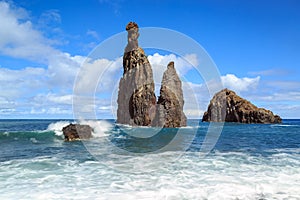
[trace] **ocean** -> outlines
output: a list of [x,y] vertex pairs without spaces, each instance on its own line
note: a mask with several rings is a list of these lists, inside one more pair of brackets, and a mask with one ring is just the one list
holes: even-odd
[[188,120],[188,127],[177,129],[165,129],[123,126],[115,124],[113,120],[83,121],[94,128],[93,138],[84,141],[64,142],[61,129],[73,120],[0,120],[0,199],[108,199],[162,199],[175,200],[179,199],[218,200],[226,199],[239,200],[247,199],[252,200],[278,199],[287,200],[300,200],[300,120],[283,120],[283,124],[272,124],[204,123],[197,120]]

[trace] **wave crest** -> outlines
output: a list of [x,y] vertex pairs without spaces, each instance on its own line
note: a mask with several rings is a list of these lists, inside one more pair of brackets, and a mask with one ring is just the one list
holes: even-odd
[[82,124],[88,125],[93,128],[93,130],[92,135],[95,137],[101,137],[106,136],[109,131],[113,128],[113,124],[108,122],[109,121],[102,120],[98,121],[94,120],[80,120],[79,123],[67,121],[60,121],[49,124],[47,130],[45,131],[51,131],[55,132],[55,135],[60,136],[64,135],[62,130],[63,128],[71,123],[76,124]]

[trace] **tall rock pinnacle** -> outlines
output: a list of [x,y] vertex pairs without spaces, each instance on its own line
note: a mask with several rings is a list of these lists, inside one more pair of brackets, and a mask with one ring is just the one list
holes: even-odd
[[184,100],[183,99],[182,85],[181,81],[178,76],[174,67],[174,62],[170,62],[167,67],[167,69],[164,73],[161,85],[160,94],[157,104],[157,112],[155,120],[156,126],[165,127],[177,127],[186,126],[186,117],[183,111]]
[[138,46],[139,29],[137,23],[131,22],[126,26],[126,30],[128,33],[128,43],[125,49],[123,57],[123,66],[124,72],[119,84],[118,101],[117,119],[117,123],[134,125],[141,126],[150,126],[155,115],[156,107],[156,98],[154,90],[154,85],[153,74],[151,66],[145,54],[143,49]]
[[171,127],[177,127],[186,126],[186,117],[183,111],[183,103],[184,105],[181,81],[178,76],[174,67],[174,62],[170,62],[167,69],[164,73],[160,91],[160,96],[157,103],[156,100],[152,68],[143,49],[138,46],[139,28],[135,22],[131,22],[126,25],[126,30],[128,33],[127,39],[128,43],[123,56],[123,76],[120,80],[119,86],[118,97],[117,123],[123,124],[127,124],[135,126],[148,126]]

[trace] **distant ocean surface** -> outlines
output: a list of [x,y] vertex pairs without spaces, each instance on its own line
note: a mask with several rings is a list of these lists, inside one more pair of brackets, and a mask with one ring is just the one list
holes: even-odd
[[[73,121],[67,120],[0,120],[0,199],[108,199],[171,199],[200,199],[217,200],[228,199],[237,200],[248,199],[263,200],[267,199],[300,200],[300,120],[283,120],[283,124],[247,124],[225,123],[221,134],[216,144],[208,155],[204,155],[201,149],[209,124],[200,122],[196,120],[188,120],[188,127],[180,129],[165,129],[137,128],[116,125],[113,120],[87,121],[94,129],[93,138],[85,141],[64,142],[61,128]],[[180,131],[180,136],[174,144],[170,142]],[[150,135],[159,132],[159,136]],[[171,148],[164,149],[165,145]]]

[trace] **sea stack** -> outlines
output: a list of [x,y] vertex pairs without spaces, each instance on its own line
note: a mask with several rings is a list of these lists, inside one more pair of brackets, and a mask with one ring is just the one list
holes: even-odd
[[282,119],[278,115],[274,115],[272,111],[257,107],[250,102],[244,99],[239,96],[234,92],[228,89],[224,89],[217,93],[216,93],[210,102],[208,109],[204,114],[202,121],[211,122],[228,122],[251,123],[281,123]]
[[125,49],[123,57],[123,76],[120,81],[119,86],[118,98],[117,123],[123,124],[127,124],[135,126],[147,126],[151,125],[153,118],[155,117],[156,101],[152,68],[145,54],[143,49],[138,46],[139,29],[137,23],[131,22],[126,26],[126,30],[128,33],[128,43]]
[[184,100],[183,99],[182,84],[176,71],[174,67],[174,62],[170,62],[167,67],[167,70],[164,72],[160,90],[160,95],[158,99],[157,106],[156,118],[155,122],[155,126],[164,127],[179,127],[186,126],[186,117],[183,111]]
[[174,67],[174,62],[169,62],[167,69],[164,73],[160,91],[160,96],[157,103],[155,92],[152,68],[142,48],[138,46],[139,28],[135,22],[131,22],[125,27],[128,34],[127,38],[128,42],[123,57],[123,77],[120,79],[118,95],[117,123],[135,126],[148,126],[171,127],[177,127],[186,126],[186,117],[183,111],[184,100],[183,99],[182,85]]

